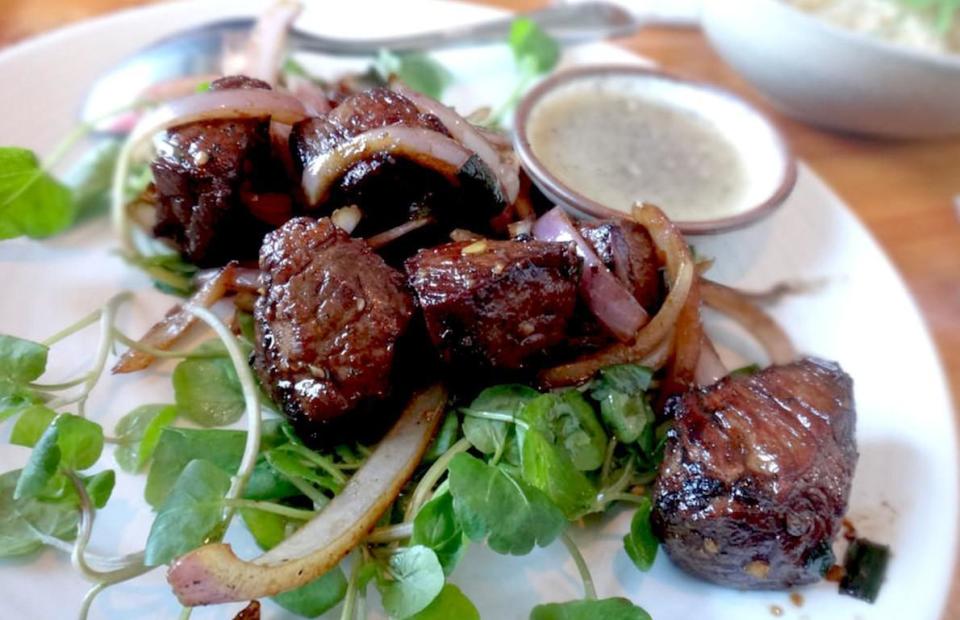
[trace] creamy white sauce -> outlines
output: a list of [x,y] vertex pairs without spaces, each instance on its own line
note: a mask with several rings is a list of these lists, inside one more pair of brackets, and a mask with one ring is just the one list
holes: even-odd
[[660,206],[673,220],[689,222],[709,220],[736,214],[751,206],[744,201],[745,169],[736,147],[706,120],[687,110],[672,108],[636,93],[600,88],[569,90],[544,99],[532,111],[527,132],[532,151],[547,169],[568,187],[605,206],[627,212],[638,200]]

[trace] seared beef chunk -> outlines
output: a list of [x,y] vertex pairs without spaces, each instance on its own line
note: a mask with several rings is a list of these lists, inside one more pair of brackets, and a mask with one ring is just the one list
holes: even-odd
[[308,442],[323,443],[327,424],[355,409],[367,407],[389,395],[397,340],[405,333],[415,307],[405,288],[402,275],[385,264],[362,240],[353,239],[327,219],[295,218],[265,237],[260,259],[262,294],[255,304],[256,346],[253,367],[299,432]]
[[[388,153],[378,152],[347,169],[329,195],[316,204],[306,205],[318,214],[325,215],[342,206],[356,203],[365,214],[355,234],[366,237],[399,225],[408,220],[431,215],[448,229],[457,226],[482,231],[489,229],[489,220],[503,209],[503,198],[492,172],[476,157],[470,158],[455,176]],[[307,119],[294,125],[290,138],[291,153],[300,173],[317,159],[363,133],[389,126],[398,126],[425,129],[450,138],[449,132],[435,115],[422,113],[407,97],[385,88],[377,88],[349,96],[325,117]],[[442,231],[421,242],[436,243],[444,235]]]
[[[190,261],[202,266],[220,265],[231,259],[255,258],[264,234],[290,216],[289,182],[282,166],[272,154],[269,117],[255,119],[199,121],[172,128],[163,135],[157,146],[158,156],[151,165],[158,199],[155,235],[172,240]],[[246,88],[270,88],[266,83],[240,76],[219,79],[211,85],[211,89]]]
[[231,90],[271,90],[270,84],[262,80],[242,75],[232,75],[219,78],[211,82],[208,89],[214,91]]
[[581,221],[577,224],[582,236],[593,248],[599,257],[617,278],[626,285],[640,304],[652,315],[656,311],[661,295],[661,283],[658,267],[659,263],[652,240],[647,232],[642,226],[627,220],[593,222]]
[[519,369],[534,358],[538,358],[565,341],[568,323],[576,303],[581,262],[571,245],[534,241],[503,241],[481,240],[451,243],[423,250],[405,263],[409,282],[417,294],[431,339],[446,362],[483,368]]
[[711,386],[679,395],[668,401],[667,412],[674,420],[654,493],[653,525],[672,560],[684,570],[713,582],[733,587],[763,589],[785,588],[817,581],[833,560],[830,548],[846,509],[852,477],[858,456],[854,437],[855,415],[851,378],[835,363],[807,358],[791,364],[771,367],[749,376],[728,377]]

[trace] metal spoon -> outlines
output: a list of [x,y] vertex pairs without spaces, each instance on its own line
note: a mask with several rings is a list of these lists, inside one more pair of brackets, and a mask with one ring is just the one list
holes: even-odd
[[[151,85],[185,76],[220,73],[225,50],[246,39],[254,25],[254,18],[239,18],[208,23],[167,37],[141,50],[96,81],[87,96],[81,112],[82,120],[91,122],[102,118],[131,103]],[[341,56],[359,56],[374,55],[384,48],[399,53],[501,43],[506,40],[515,15],[505,17],[471,25],[397,37],[351,40],[319,36],[295,28],[289,33],[288,44],[290,51],[302,51]],[[562,44],[572,44],[631,34],[644,23],[616,4],[604,2],[587,2],[554,6],[525,14]]]

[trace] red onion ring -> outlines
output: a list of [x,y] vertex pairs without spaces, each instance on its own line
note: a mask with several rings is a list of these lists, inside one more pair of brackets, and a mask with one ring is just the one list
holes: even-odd
[[433,130],[396,125],[392,125],[362,133],[315,158],[303,172],[302,186],[309,203],[316,205],[327,198],[334,185],[353,165],[376,154],[388,154],[407,158],[452,178],[474,154],[456,141]]
[[451,108],[398,82],[394,82],[390,87],[414,103],[421,112],[432,114],[437,117],[455,139],[468,149],[474,152],[494,174],[497,178],[508,204],[514,203],[519,191],[519,181],[518,166],[512,166],[500,156],[489,140],[476,128]]
[[584,267],[580,288],[581,294],[596,318],[614,334],[621,342],[628,342],[634,339],[638,331],[650,318],[631,293],[602,262],[588,242],[584,239],[561,207],[555,207],[534,222],[532,231],[535,238],[545,241],[564,242],[573,242],[578,253],[584,261]]

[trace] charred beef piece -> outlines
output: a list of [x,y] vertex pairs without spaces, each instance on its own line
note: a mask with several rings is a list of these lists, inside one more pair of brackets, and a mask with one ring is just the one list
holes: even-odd
[[351,238],[328,219],[295,218],[265,237],[260,259],[262,293],[254,307],[256,344],[253,364],[262,381],[303,438],[314,443],[325,443],[331,423],[352,410],[362,410],[390,395],[396,346],[411,320],[415,306],[404,286],[403,275],[386,265],[364,241]]
[[831,545],[846,510],[851,481],[858,455],[854,437],[855,415],[851,379],[836,363],[807,358],[791,364],[771,367],[749,376],[729,376],[711,386],[687,392],[668,401],[667,412],[674,420],[666,442],[665,455],[654,489],[653,525],[671,559],[682,569],[712,582],[738,588],[777,589],[815,582],[832,563]]
[[581,263],[571,245],[536,241],[480,241],[457,242],[422,250],[406,262],[408,280],[419,301],[430,338],[446,362],[480,368],[519,369],[532,360],[542,356],[565,341],[568,324],[576,303]]
[[[291,207],[288,176],[279,160],[274,155],[270,134],[270,118],[200,121],[170,128],[157,143],[158,154],[151,166],[155,182],[157,201],[155,235],[172,241],[191,262],[203,266],[220,265],[231,259],[255,259],[264,234],[290,217]],[[211,90],[270,88],[265,82],[242,76],[232,76],[212,82]]]
[[[506,205],[493,173],[474,155],[455,175],[432,169],[417,162],[380,151],[353,165],[345,171],[328,197],[313,205],[305,197],[307,212],[325,216],[341,206],[355,204],[360,207],[364,215],[354,234],[364,237],[389,229],[411,219],[432,216],[446,228],[460,227],[487,232],[490,219],[500,213]],[[347,97],[325,117],[307,119],[294,125],[290,138],[290,149],[299,175],[318,158],[366,132],[390,126],[398,126],[425,129],[450,138],[448,130],[435,115],[422,113],[407,97],[386,88],[376,88]],[[437,231],[430,239],[421,238],[422,244],[435,244],[446,233]]]

